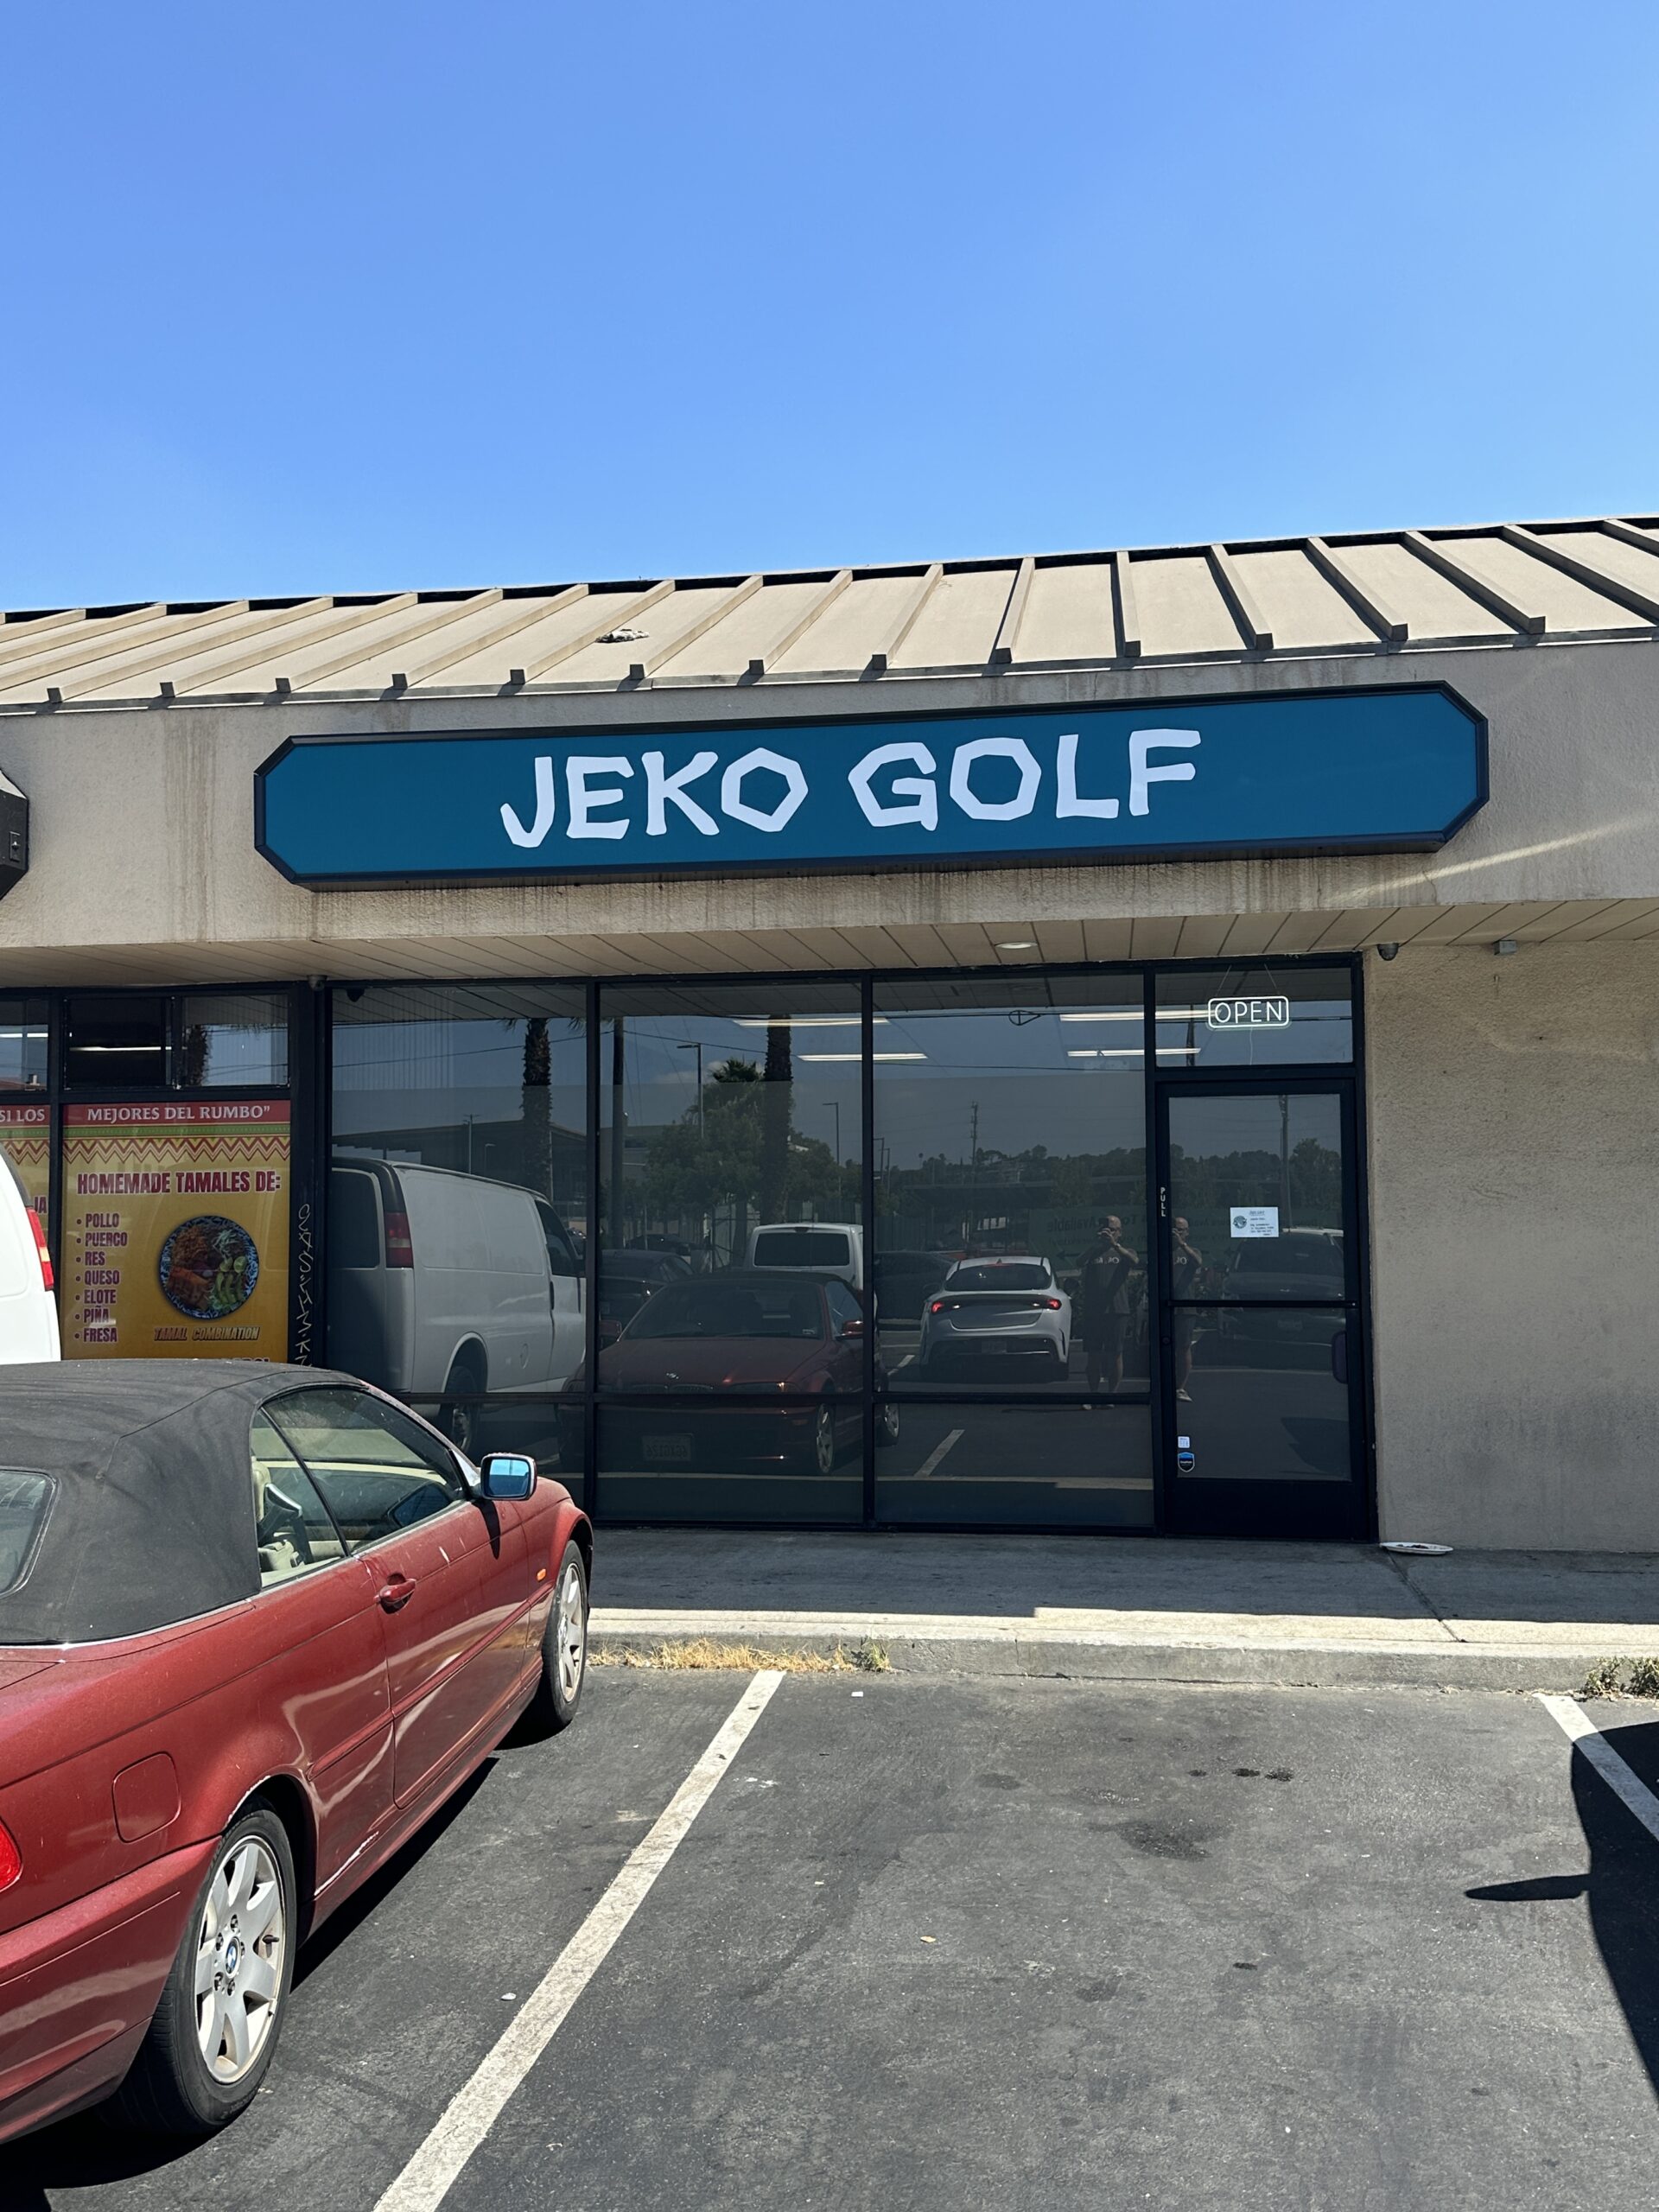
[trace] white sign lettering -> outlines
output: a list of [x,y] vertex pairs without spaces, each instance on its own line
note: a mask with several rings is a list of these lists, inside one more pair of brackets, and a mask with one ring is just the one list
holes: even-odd
[[[926,747],[915,741],[882,745],[864,756],[849,772],[849,782],[864,818],[876,828],[912,823],[931,833],[938,829],[938,787],[930,780],[936,770],[935,758]],[[892,798],[883,802],[872,789],[872,780],[878,769],[906,761],[923,772],[919,776],[895,777],[888,787]],[[895,799],[911,802],[904,806],[893,804]]]
[[626,817],[599,822],[591,818],[594,808],[620,804],[626,796],[618,784],[589,789],[588,778],[607,773],[632,779],[634,770],[632,762],[621,756],[591,757],[572,756],[567,763],[569,814],[566,835],[572,839],[622,839],[630,825]]
[[1288,1028],[1291,1025],[1290,1001],[1282,995],[1251,998],[1211,998],[1207,1004],[1208,1026],[1217,1028]]
[[1280,1236],[1279,1209],[1274,1206],[1235,1206],[1230,1211],[1230,1236],[1236,1239],[1257,1238],[1276,1238]]
[[[728,817],[762,831],[776,834],[791,820],[808,793],[806,776],[798,761],[761,747],[745,754],[725,768],[721,790],[721,810]],[[769,813],[747,804],[742,797],[744,781],[747,776],[766,770],[783,779],[787,790]]]
[[[622,810],[630,797],[622,782],[640,776],[645,783],[644,835],[661,839],[686,823],[704,839],[721,834],[711,786],[699,797],[692,788],[719,770],[718,810],[726,820],[773,836],[791,822],[810,795],[809,772],[800,759],[759,746],[721,767],[717,752],[702,748],[672,771],[664,751],[646,750],[629,757],[537,754],[533,760],[534,802],[529,821],[509,802],[499,803],[499,816],[508,842],[519,849],[538,849],[556,832],[560,781],[566,791],[565,838],[621,842],[639,829],[638,818]],[[947,765],[920,739],[895,740],[865,753],[846,772],[848,787],[863,820],[876,830],[939,831],[944,779],[950,803],[959,815],[976,823],[1011,823],[1033,817],[1046,799],[1055,821],[1118,819],[1122,800],[1098,788],[1111,779],[1111,759],[1103,741],[1093,740],[1086,764],[1090,791],[1079,791],[1078,733],[1059,733],[1048,766],[1023,738],[1001,734],[977,735],[955,746]],[[1198,747],[1199,732],[1161,728],[1130,732],[1127,737],[1128,811],[1134,817],[1149,815],[1154,785],[1192,782],[1198,772],[1192,760],[1158,761],[1157,753]],[[1249,1010],[1287,1007],[1284,1000],[1211,1001],[1211,1026],[1285,1027],[1289,1015]],[[768,806],[759,803],[769,776],[784,786]]]

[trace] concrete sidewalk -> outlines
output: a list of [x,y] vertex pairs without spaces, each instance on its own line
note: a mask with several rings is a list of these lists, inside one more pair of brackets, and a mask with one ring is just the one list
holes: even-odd
[[1328,1686],[1411,1685],[1576,1692],[1591,1666],[1611,1656],[1659,1654],[1659,1559],[1650,1555],[1465,1552],[1438,1559],[1399,1559],[1371,1547],[1077,1537],[601,1530],[591,1635],[607,1655],[694,1637],[810,1651],[878,1643],[896,1670]]

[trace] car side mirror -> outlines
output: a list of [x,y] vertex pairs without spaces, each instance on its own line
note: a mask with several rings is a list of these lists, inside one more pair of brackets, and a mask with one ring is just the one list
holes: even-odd
[[842,1324],[839,1333],[842,1338],[861,1338],[865,1334],[865,1325],[861,1318],[854,1317],[847,1319]]
[[1335,1332],[1331,1340],[1331,1365],[1333,1379],[1339,1384],[1345,1385],[1348,1382],[1347,1332],[1344,1327]]
[[536,1461],[525,1455],[505,1452],[486,1453],[480,1464],[481,1489],[483,1497],[495,1502],[524,1502],[531,1497],[537,1478]]
[[597,1339],[601,1348],[613,1344],[619,1340],[622,1333],[622,1324],[613,1316],[601,1316],[597,1326]]

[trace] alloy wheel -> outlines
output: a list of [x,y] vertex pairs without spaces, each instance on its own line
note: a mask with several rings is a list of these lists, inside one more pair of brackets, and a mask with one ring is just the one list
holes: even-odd
[[577,1564],[572,1560],[565,1567],[558,1589],[555,1637],[560,1691],[567,1703],[574,1702],[582,1684],[584,1669],[587,1625],[582,1578]]
[[254,2064],[274,2027],[283,1980],[287,1934],[282,1879],[274,1855],[257,1835],[245,1837],[226,1857],[215,1873],[200,1925],[194,1984],[199,2047],[215,2082],[228,2086],[239,2082]]

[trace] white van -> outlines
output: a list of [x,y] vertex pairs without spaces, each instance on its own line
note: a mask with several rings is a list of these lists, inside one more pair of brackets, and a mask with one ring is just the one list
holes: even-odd
[[[331,1169],[327,1257],[329,1298],[329,1362],[408,1399],[558,1387],[575,1372],[583,1351],[583,1269],[569,1232],[546,1199],[527,1188],[444,1169],[337,1154]],[[479,1427],[479,1408],[447,1408],[443,1425],[465,1451]]]
[[0,1174],[0,1363],[15,1363],[58,1360],[62,1356],[52,1264],[41,1217],[29,1204],[22,1183],[10,1161],[0,1155],[6,1173]]
[[836,1275],[857,1290],[864,1284],[863,1232],[859,1225],[831,1223],[764,1224],[749,1231],[743,1265],[751,1269],[809,1272]]

